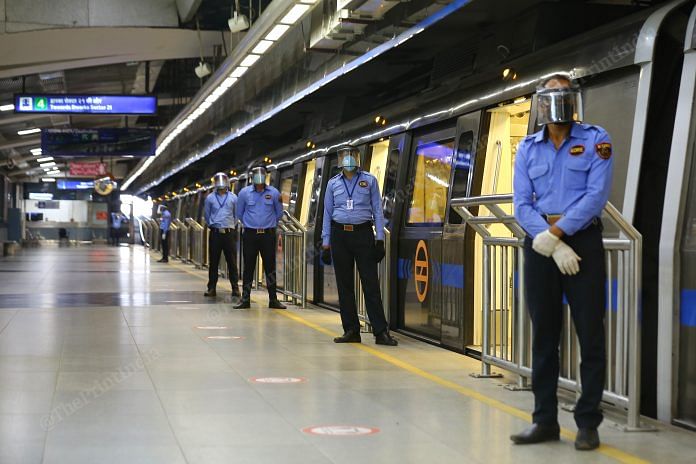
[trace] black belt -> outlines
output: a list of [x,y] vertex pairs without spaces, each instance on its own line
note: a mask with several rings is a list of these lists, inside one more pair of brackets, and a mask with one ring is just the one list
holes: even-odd
[[[562,216],[563,215],[551,215],[541,214],[542,218],[550,225],[554,225]],[[601,226],[601,219],[597,217],[595,217],[582,229],[592,226]]]
[[210,228],[212,232],[217,232],[221,234],[231,233],[235,231],[235,228]]
[[245,232],[260,234],[275,232],[275,228],[254,228],[245,227]]
[[370,221],[359,224],[343,224],[336,222],[332,220],[331,222],[332,226],[340,230],[351,232],[353,231],[357,231],[369,229],[371,230],[372,226],[372,222]]

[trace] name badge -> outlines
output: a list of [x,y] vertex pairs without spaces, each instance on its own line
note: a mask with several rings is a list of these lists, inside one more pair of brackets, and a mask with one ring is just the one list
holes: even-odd
[[353,201],[352,199],[348,199],[346,203],[346,209],[349,210],[353,210]]

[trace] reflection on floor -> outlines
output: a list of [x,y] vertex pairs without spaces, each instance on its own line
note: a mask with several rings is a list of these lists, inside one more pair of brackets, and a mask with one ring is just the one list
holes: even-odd
[[[693,434],[663,426],[658,434],[625,434],[606,422],[600,433],[610,449],[584,454],[574,451],[571,441],[520,448],[509,443],[508,435],[524,427],[532,404],[530,392],[510,392],[499,387],[501,380],[474,380],[467,375],[479,368],[475,360],[403,337],[399,348],[377,348],[367,334],[359,346],[334,345],[330,336],[341,329],[337,314],[318,309],[275,311],[264,308],[267,296],[256,292],[254,308],[244,311],[233,310],[228,286],[221,281],[217,301],[203,298],[206,274],[181,263],[160,264],[141,247],[35,248],[0,262],[0,463],[125,463],[129,464],[224,463],[450,463],[615,462],[637,462],[634,457],[670,463],[687,462],[693,457]],[[562,413],[562,426],[574,431],[570,415]]]

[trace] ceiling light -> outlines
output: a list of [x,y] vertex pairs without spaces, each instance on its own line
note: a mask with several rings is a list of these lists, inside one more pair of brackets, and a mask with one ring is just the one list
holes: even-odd
[[252,53],[261,55],[262,54],[266,52],[273,44],[273,42],[269,40],[261,40],[252,51]]
[[239,15],[237,11],[235,11],[232,17],[228,21],[228,27],[232,33],[240,32],[249,28],[249,22],[245,15]]
[[208,101],[204,101],[199,105],[199,109],[201,109],[205,110],[209,108],[212,104],[212,103]]
[[2,112],[14,110],[14,105],[12,104],[8,104],[4,105],[0,105],[0,111],[2,111]]
[[240,66],[245,67],[251,67],[260,57],[260,55],[250,54],[244,58],[240,64]]
[[293,24],[296,22],[309,10],[310,6],[306,4],[296,4],[280,21],[280,23],[285,24]]
[[52,157],[43,157],[45,158],[39,158],[35,160],[40,163],[52,161],[55,159]]
[[248,69],[249,68],[243,67],[236,67],[231,74],[231,77],[238,78],[242,76]]
[[35,149],[31,149],[30,151],[34,156],[38,156],[42,154],[42,149],[40,148],[33,148]]
[[308,4],[313,4],[317,2],[319,0],[300,0],[299,3]]
[[45,172],[48,172],[53,170],[55,168],[47,167],[45,168],[43,168]]
[[41,129],[39,128],[30,128],[32,129],[27,129],[18,131],[17,134],[20,135],[27,135],[41,132]]
[[194,71],[197,77],[201,78],[201,79],[211,74],[212,73],[212,69],[210,65],[204,61],[200,61],[198,66],[194,67]]
[[41,178],[41,181],[44,182],[56,182],[55,178]]
[[49,167],[56,166],[56,163],[54,162],[51,162],[47,163],[41,163],[39,166],[43,168]]
[[219,88],[225,89],[226,90],[234,84],[238,79],[235,77],[230,76],[225,79],[222,83]]
[[286,33],[290,26],[281,24],[278,24],[272,29],[264,39],[265,40],[276,41]]

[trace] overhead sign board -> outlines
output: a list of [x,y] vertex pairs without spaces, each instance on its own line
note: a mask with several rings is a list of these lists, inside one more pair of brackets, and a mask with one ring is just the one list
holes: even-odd
[[55,157],[68,156],[72,157],[79,156],[129,156],[142,157],[155,155],[156,146],[156,137],[154,132],[146,129],[120,128],[107,128],[103,129],[44,129],[41,133],[42,155]]
[[125,114],[136,115],[152,115],[157,113],[157,97],[153,95],[83,95],[61,94],[16,94],[15,99],[15,113],[46,113],[69,114],[108,114],[121,115]]
[[57,179],[57,188],[61,190],[88,190],[94,188],[94,181],[83,181],[75,180]]
[[96,162],[69,162],[69,175],[72,177],[93,177],[103,176],[107,174],[107,168],[106,163]]

